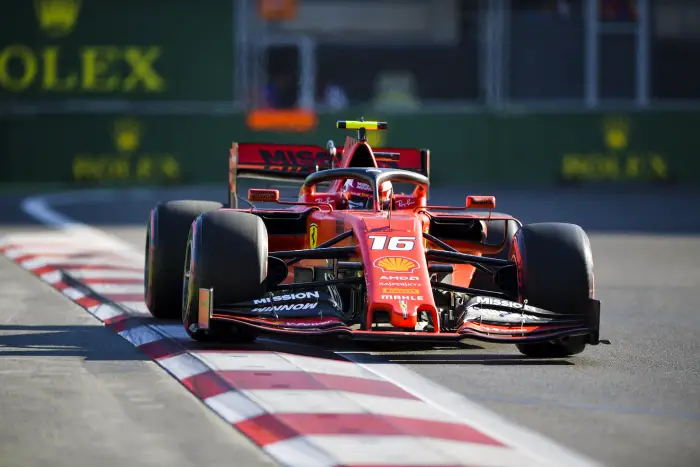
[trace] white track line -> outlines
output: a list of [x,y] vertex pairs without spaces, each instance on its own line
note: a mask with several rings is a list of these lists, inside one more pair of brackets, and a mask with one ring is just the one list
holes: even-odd
[[[350,370],[343,361],[337,366],[331,362],[327,368],[306,367],[304,357],[291,357],[294,361],[272,361],[265,359],[255,362],[248,358],[235,362],[213,353],[202,353],[196,356],[184,354],[160,361],[164,367],[178,378],[184,378],[208,371],[204,363],[226,367],[230,365],[240,368],[265,368],[269,365],[282,367],[297,366],[309,371],[333,373],[357,372],[361,368],[395,384],[429,404],[437,410],[464,420],[468,424],[508,443],[516,449],[511,455],[519,457],[512,459],[497,458],[504,454],[500,450],[494,460],[494,465],[516,463],[524,461],[517,453],[527,452],[530,456],[547,464],[572,467],[588,467],[602,465],[539,434],[511,423],[495,413],[471,401],[462,395],[441,386],[400,365],[385,363],[366,363],[351,353],[338,353],[358,366]],[[23,211],[40,222],[62,230],[81,239],[89,238],[90,247],[106,247],[143,264],[144,254],[120,239],[61,214],[52,209],[50,205],[69,205],[98,202],[113,202],[126,196],[137,197],[148,194],[145,190],[135,191],[125,195],[123,191],[104,189],[88,193],[84,191],[26,198],[21,205]],[[494,455],[488,448],[480,445],[463,452],[464,446],[452,445],[448,442],[439,442],[441,450],[457,456],[462,461],[473,459],[475,465],[484,465],[484,459]],[[340,441],[347,447],[348,463],[362,462],[370,447],[365,437],[359,438],[356,446],[348,442],[346,435]],[[393,452],[386,446],[377,445],[378,453],[383,453],[395,460],[411,463],[430,462],[435,459],[418,459],[416,451],[404,459],[406,452]],[[281,454],[302,439],[281,441],[265,447],[267,451]],[[303,440],[319,447],[335,443],[334,437],[318,436]],[[223,393],[204,402],[211,406],[217,406],[223,398],[239,396],[232,393]],[[320,465],[326,463],[317,458],[308,465]],[[387,441],[383,436],[376,441],[381,444]],[[415,440],[435,444],[435,440]],[[241,415],[230,414],[233,420]]]
[[54,204],[72,205],[82,203],[103,202],[114,201],[116,192],[112,190],[101,190],[97,192],[88,194],[84,192],[71,192],[55,195],[32,197],[24,199],[21,204],[21,209],[27,214],[42,223],[59,229],[70,235],[74,234],[83,241],[89,238],[90,246],[107,248],[116,254],[121,254],[138,260],[143,265],[144,253],[136,251],[131,245],[98,229],[94,228],[70,218],[50,208],[49,199]]

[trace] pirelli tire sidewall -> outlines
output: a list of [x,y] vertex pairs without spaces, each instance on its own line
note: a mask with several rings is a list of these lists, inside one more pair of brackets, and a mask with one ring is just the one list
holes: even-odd
[[180,304],[184,255],[191,224],[201,213],[220,209],[223,205],[218,202],[190,200],[177,200],[158,203],[151,211],[149,215],[145,245],[144,288],[146,305],[153,316],[160,319],[179,319],[181,311]]
[[183,323],[188,331],[191,324],[195,323],[197,318],[198,292],[200,288],[213,289],[214,306],[250,300],[260,297],[266,292],[268,245],[267,231],[263,222],[259,217],[249,213],[226,210],[203,213],[193,224],[190,236],[190,272],[189,291],[183,289]]
[[[565,223],[541,223],[525,225],[517,232],[511,247],[511,260],[517,264],[521,300],[527,299],[528,304],[554,312],[569,313],[587,309],[584,304],[590,298],[594,298],[594,278],[592,254],[589,238],[583,229],[578,225]],[[518,349],[526,355],[545,358],[550,357],[562,357],[577,354],[584,350],[587,338],[583,335],[550,342],[517,345]]]

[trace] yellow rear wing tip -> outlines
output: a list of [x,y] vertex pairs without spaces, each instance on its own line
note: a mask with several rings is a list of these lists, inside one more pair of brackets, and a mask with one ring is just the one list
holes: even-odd
[[369,121],[337,121],[336,125],[338,129],[358,130],[362,129],[369,130],[387,130],[388,126],[387,122]]

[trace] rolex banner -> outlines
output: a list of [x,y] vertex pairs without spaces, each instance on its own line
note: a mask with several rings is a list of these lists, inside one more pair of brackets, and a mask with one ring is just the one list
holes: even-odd
[[233,1],[207,2],[206,8],[196,7],[192,0],[175,0],[152,2],[137,0],[109,1],[79,0],[3,0],[0,15],[0,103],[34,100],[94,99],[194,101],[231,101],[233,85]]
[[0,183],[10,181],[60,183],[83,185],[143,184],[148,185],[190,183],[215,180],[225,184],[227,154],[226,150],[231,144],[231,119],[201,116],[145,116],[115,115],[49,115],[39,118],[11,118],[0,127],[0,141],[9,157],[4,158],[3,169],[0,173]]
[[[644,182],[697,184],[700,180],[700,140],[695,129],[700,127],[700,112],[648,112],[620,114],[570,112],[566,114],[495,116],[475,114],[457,115],[453,113],[424,115],[388,114],[384,116],[393,126],[389,143],[410,147],[428,147],[433,155],[431,180],[435,185],[460,186],[467,182],[501,187],[506,184],[546,186],[558,183],[635,183]],[[46,115],[39,118],[18,116],[2,120],[0,128],[0,155],[3,159],[0,181],[145,184],[162,183],[226,183],[228,150],[232,141],[266,141],[271,143],[316,144],[338,137],[335,122],[346,117],[342,113],[321,116],[316,132],[292,133],[253,132],[247,128],[244,115],[212,116],[106,114],[102,115]],[[489,136],[499,134],[497,141]]]

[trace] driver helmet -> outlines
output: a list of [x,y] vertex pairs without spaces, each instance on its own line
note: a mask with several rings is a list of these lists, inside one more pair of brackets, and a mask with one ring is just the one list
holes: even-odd
[[385,181],[380,184],[379,191],[380,202],[383,210],[389,210],[391,205],[393,194],[393,184],[389,181]]
[[[371,185],[359,180],[351,179],[345,182],[344,191],[345,191],[349,209],[371,209],[374,204],[372,189]],[[380,200],[384,209],[388,208],[393,192],[393,186],[391,182],[385,181],[380,186],[379,192]]]

